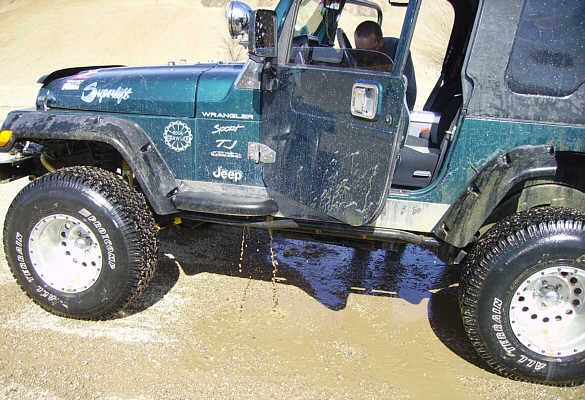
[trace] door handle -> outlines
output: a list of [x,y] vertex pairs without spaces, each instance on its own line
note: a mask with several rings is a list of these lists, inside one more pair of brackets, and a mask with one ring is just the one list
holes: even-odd
[[376,118],[378,114],[379,96],[380,89],[377,85],[369,83],[359,82],[355,82],[352,88],[351,113],[354,116],[361,118],[372,120]]

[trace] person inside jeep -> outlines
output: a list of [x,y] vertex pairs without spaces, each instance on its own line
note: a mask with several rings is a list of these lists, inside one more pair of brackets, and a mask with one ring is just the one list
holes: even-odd
[[[394,60],[399,39],[391,37],[383,37],[381,28],[375,21],[364,21],[357,26],[354,35],[355,45],[357,49],[364,50],[371,50],[381,52],[385,54],[393,60]],[[416,85],[414,68],[410,52],[409,52],[404,72],[407,80],[407,84],[406,97],[408,108],[412,110],[416,101],[417,90]]]

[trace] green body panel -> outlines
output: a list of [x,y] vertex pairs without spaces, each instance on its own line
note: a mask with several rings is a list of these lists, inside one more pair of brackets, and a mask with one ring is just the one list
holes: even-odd
[[[197,152],[199,140],[199,134],[196,125],[196,120],[192,118],[161,117],[155,116],[143,116],[127,115],[123,117],[131,120],[141,127],[148,135],[175,176],[176,178],[189,179],[194,179],[194,167],[198,162],[198,156]],[[175,126],[179,127],[181,131],[187,133],[191,132],[192,138],[188,147],[184,144],[185,149],[180,151],[174,150],[165,140],[165,129],[170,126]],[[175,145],[175,148],[180,148]]]
[[407,196],[391,196],[389,198],[406,199],[432,203],[452,204],[460,195],[480,169],[490,160],[515,148],[527,145],[552,145],[556,151],[585,152],[585,127],[581,127],[499,120],[464,118],[460,125],[437,180],[426,188],[410,192]]
[[260,90],[245,89],[238,89],[235,85],[237,78],[242,71],[243,64],[218,64],[217,66],[203,74],[200,78],[197,91],[197,118],[209,118],[249,120],[259,120],[261,113],[261,94]]
[[141,127],[151,139],[177,179],[262,186],[262,166],[247,158],[248,142],[259,142],[260,90],[235,88],[235,83],[243,68],[243,64],[219,64],[182,66],[127,68],[107,68],[81,72],[75,75],[54,80],[45,84],[39,93],[39,99],[48,98],[48,104],[55,112],[84,111],[89,115],[108,115],[129,120]]
[[50,82],[41,89],[41,95],[47,95],[47,105],[54,108],[104,112],[170,116],[191,117],[195,116],[195,102],[198,78],[206,71],[213,68],[213,63],[188,66],[171,66],[124,68],[109,68],[86,71]]
[[[135,122],[148,134],[177,179],[197,181],[205,181],[223,183],[231,183],[258,186],[262,185],[261,176],[261,167],[253,161],[247,159],[247,142],[257,142],[259,137],[259,123],[251,121],[213,120],[204,119],[165,117],[152,117],[127,115],[122,116]],[[179,144],[173,142],[168,133],[173,128],[185,138],[191,132],[191,140],[188,146],[184,141]],[[216,177],[212,174],[218,170],[235,171],[241,172],[241,179],[231,179],[227,176],[222,177],[221,173],[216,173]],[[219,129],[229,127],[229,130]]]
[[[262,186],[262,166],[247,158],[248,142],[259,142],[259,122],[255,121],[197,119],[197,130],[199,134],[199,146],[196,150],[197,165],[193,172],[196,176],[196,180],[256,186]],[[233,171],[237,173],[231,176],[223,171]],[[225,131],[220,128],[230,128]]]

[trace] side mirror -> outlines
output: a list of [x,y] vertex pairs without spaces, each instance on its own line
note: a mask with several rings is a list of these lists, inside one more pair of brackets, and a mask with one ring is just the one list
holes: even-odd
[[267,10],[259,9],[251,13],[250,20],[248,40],[249,40],[248,45],[249,54],[261,57],[272,58],[277,57],[277,18],[276,13],[272,10]]
[[240,1],[231,1],[228,5],[226,9],[226,16],[230,35],[234,39],[243,34],[247,33],[249,27],[250,17],[252,10],[248,5]]

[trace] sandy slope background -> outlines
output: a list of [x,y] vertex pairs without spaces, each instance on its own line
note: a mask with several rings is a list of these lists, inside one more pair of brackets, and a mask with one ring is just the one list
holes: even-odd
[[[458,317],[455,296],[456,272],[419,247],[409,246],[400,253],[365,250],[293,240],[276,235],[273,246],[279,263],[278,284],[273,285],[268,233],[255,231],[245,237],[245,253],[240,267],[241,229],[204,226],[162,231],[159,269],[148,291],[120,318],[103,322],[74,321],[51,316],[32,304],[14,283],[0,248],[0,399],[485,399],[585,399],[584,388],[552,388],[510,381],[494,375],[477,359],[465,338]],[[222,0],[0,0],[0,118],[11,108],[33,105],[38,86],[34,82],[41,75],[63,67],[100,64],[153,65],[184,59],[189,63],[230,58]],[[415,36],[413,54],[419,87],[419,105],[435,82],[447,36],[450,13],[441,2],[426,1]],[[0,222],[12,198],[26,182],[20,181],[0,186]],[[396,34],[396,23],[402,13],[384,5],[386,35]],[[351,14],[346,22],[354,26],[365,17]],[[251,6],[269,6],[272,1],[254,1]]]
[[[57,69],[75,66],[119,64],[126,65],[158,65],[181,60],[191,63],[215,60],[231,61],[230,50],[234,50],[228,37],[223,0],[116,0],[84,1],[60,0],[0,0],[0,83],[0,106],[25,106],[33,103],[38,86],[34,83],[42,75]],[[441,1],[432,6],[424,7],[421,13],[421,21],[415,33],[413,54],[419,88],[419,105],[423,102],[439,74],[440,62],[448,37],[452,11]],[[395,36],[399,33],[403,10],[380,2],[384,10],[384,34]],[[342,23],[353,42],[353,28],[370,15],[347,14]],[[252,6],[274,7],[274,1],[259,0],[248,2]],[[217,6],[207,8],[204,4]]]

